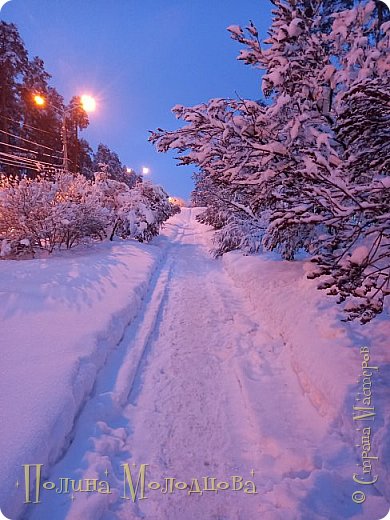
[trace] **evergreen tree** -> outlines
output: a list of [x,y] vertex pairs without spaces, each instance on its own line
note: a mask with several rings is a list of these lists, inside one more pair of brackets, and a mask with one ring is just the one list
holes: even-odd
[[[20,87],[21,97],[22,120],[19,134],[22,139],[20,142],[21,148],[28,148],[31,152],[28,156],[45,164],[52,164],[60,167],[62,163],[61,117],[59,115],[59,111],[63,110],[63,99],[55,89],[49,86],[48,82],[51,77],[45,70],[43,61],[36,56],[27,66],[26,72],[23,78],[23,82]],[[39,108],[34,102],[34,96],[38,94],[45,98],[45,105]],[[22,156],[22,149],[20,153]]]
[[[68,158],[70,170],[74,172],[91,168],[91,162],[89,145],[84,141],[80,141],[78,134],[79,130],[86,128],[89,123],[87,114],[82,107],[79,97],[75,96],[66,108],[62,96],[48,83],[51,77],[45,69],[43,62],[38,56],[29,61],[27,52],[15,25],[0,22],[0,151],[2,163],[2,171],[9,174],[33,176],[37,174],[37,169],[44,171],[61,168],[63,163],[63,114],[66,114],[66,136],[68,147]],[[34,100],[35,95],[40,95],[45,102],[39,107]]]
[[108,145],[99,144],[93,160],[93,167],[95,172],[99,171],[104,167],[109,177],[110,178],[126,184],[130,187],[135,185],[137,177],[134,171],[132,169],[129,173],[126,167],[121,162],[117,154],[109,149]]
[[89,179],[93,179],[94,175],[93,158],[93,151],[90,145],[85,139],[82,138],[78,140],[79,146],[79,155],[78,153],[79,169],[80,173]]
[[80,130],[87,128],[89,124],[89,120],[87,112],[83,109],[80,97],[78,96],[73,96],[67,108],[66,126],[68,150],[69,166],[71,171],[76,172],[80,172],[80,144],[78,135]]
[[[336,49],[343,49],[341,56],[341,69],[335,75],[339,90],[336,100],[337,137],[345,143],[345,152],[339,170],[344,181],[338,191],[338,211],[333,211],[332,219],[337,223],[337,232],[333,236],[325,235],[318,255],[315,259],[319,269],[312,276],[326,275],[321,287],[329,290],[330,294],[338,295],[340,303],[348,299],[346,307],[350,319],[358,318],[364,323],[370,320],[383,309],[385,297],[390,294],[390,224],[389,213],[390,201],[389,194],[390,178],[389,174],[390,152],[389,143],[390,99],[388,86],[390,79],[390,57],[388,52],[390,41],[390,22],[384,22],[376,16],[376,10],[373,1],[356,5],[349,13],[340,13],[340,18],[336,19],[333,29]],[[349,22],[342,28],[342,21]]]
[[[27,52],[15,25],[0,21],[0,152],[9,154],[12,149],[8,144],[15,145],[15,141],[13,137],[18,131],[21,118],[20,95],[20,83],[28,64]],[[8,166],[4,166],[3,170],[9,172],[13,170]]]

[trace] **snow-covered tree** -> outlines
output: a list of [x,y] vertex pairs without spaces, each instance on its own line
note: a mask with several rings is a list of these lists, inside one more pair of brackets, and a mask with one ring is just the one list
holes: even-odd
[[126,167],[121,162],[117,154],[111,150],[108,146],[101,143],[98,147],[93,159],[93,166],[95,173],[103,168],[104,168],[107,175],[112,179],[126,184],[130,187],[134,186],[137,180],[137,176],[134,171],[128,172]]
[[267,106],[252,101],[212,100],[208,103],[188,108],[177,106],[172,110],[186,125],[171,133],[160,129],[149,138],[159,151],[178,150],[180,164],[194,164],[197,169],[193,199],[207,207],[198,219],[216,227],[216,255],[237,247],[254,252],[263,247],[278,250],[286,259],[292,259],[298,249],[303,248],[313,253],[319,268],[317,275],[328,274],[327,282],[321,284],[343,299],[361,298],[358,303],[347,302],[348,316],[366,321],[381,310],[384,296],[388,293],[388,205],[389,117],[388,113],[389,27],[377,4],[370,0],[357,3],[341,0],[332,6],[326,0],[271,0],[275,8],[268,38],[262,43],[252,22],[246,31],[236,26],[228,27],[232,37],[245,46],[238,58],[263,71],[263,91],[268,100]]
[[336,233],[324,233],[321,238],[322,242],[316,247],[318,254],[312,260],[318,265],[310,277],[321,277],[320,288],[328,290],[328,294],[338,296],[339,303],[347,301],[345,308],[349,319],[359,318],[362,323],[366,323],[383,310],[384,300],[390,293],[390,176],[373,179],[369,184],[362,185],[358,184],[352,189],[347,189],[344,195],[343,204],[330,220],[337,223]]
[[321,284],[332,294],[338,295],[341,302],[348,299],[346,307],[350,318],[359,318],[363,323],[368,321],[383,309],[384,300],[390,293],[390,148],[389,144],[390,132],[390,94],[388,85],[390,81],[390,63],[388,54],[390,22],[381,25],[382,36],[369,51],[365,50],[366,57],[374,55],[371,67],[361,66],[356,77],[356,67],[353,68],[355,78],[339,96],[337,120],[339,138],[345,143],[345,153],[339,170],[346,183],[338,193],[340,211],[332,216],[337,221],[336,232],[331,236],[327,236],[321,245],[320,254],[314,259],[319,267],[315,275],[327,275],[326,281]]
[[[316,273],[329,276],[321,286],[340,296],[340,301],[349,300],[345,308],[350,318],[360,318],[364,323],[382,310],[384,297],[388,293],[390,252],[388,244],[389,229],[387,183],[389,154],[388,140],[389,134],[388,92],[389,76],[389,23],[380,23],[373,15],[376,8],[374,2],[363,2],[349,10],[336,14],[328,42],[332,53],[340,60],[336,67],[325,59],[320,63],[321,53],[312,53],[316,43],[321,44],[318,30],[310,29],[310,22],[306,24],[304,34],[311,37],[309,57],[316,55],[317,70],[310,80],[310,71],[306,71],[304,81],[291,76],[286,86],[285,70],[289,75],[291,62],[283,53],[283,42],[292,25],[280,21],[286,16],[285,2],[282,9],[283,17],[276,17],[278,32],[274,31],[267,41],[271,46],[264,51],[252,41],[252,47],[257,53],[257,60],[271,56],[270,64],[276,63],[276,67],[266,74],[264,78],[268,94],[276,94],[274,102],[267,113],[277,121],[283,121],[283,110],[290,105],[282,100],[287,95],[300,112],[294,116],[292,112],[285,120],[292,120],[294,125],[285,127],[280,134],[294,164],[292,172],[280,178],[283,187],[278,191],[282,204],[276,206],[270,217],[270,223],[264,242],[268,248],[281,250],[285,255],[301,246],[317,254],[315,260],[321,268]],[[292,61],[299,58],[299,51],[294,49]],[[298,132],[295,126],[300,119],[302,123]],[[242,32],[235,30],[235,34],[242,40]],[[283,103],[282,113],[277,107]],[[332,107],[332,95],[336,100]]]
[[[179,164],[194,164],[200,170],[195,176],[195,187],[193,198],[206,207],[205,211],[199,215],[198,219],[221,230],[233,213],[241,221],[249,219],[256,222],[261,209],[262,199],[257,189],[260,184],[263,173],[260,168],[261,163],[271,156],[282,156],[284,147],[270,137],[266,124],[264,104],[247,100],[212,99],[208,103],[191,107],[176,106],[173,110],[177,118],[182,119],[188,124],[181,129],[171,132],[159,130],[151,135],[150,140],[155,143],[159,152],[174,149],[179,151]],[[230,249],[226,234],[220,233],[216,243],[216,254]]]
[[[157,132],[150,137],[160,151],[179,149],[181,164],[195,164],[212,179],[213,197],[226,204],[227,215],[237,213],[237,219],[230,219],[237,237],[239,230],[256,230],[254,242],[247,235],[245,243],[257,243],[268,217],[271,222],[263,239],[269,249],[277,249],[287,258],[292,258],[296,250],[309,245],[317,228],[318,221],[280,219],[280,215],[297,210],[318,214],[317,201],[311,186],[320,182],[323,176],[328,177],[331,171],[339,162],[339,151],[326,104],[321,80],[325,70],[334,71],[318,31],[320,17],[308,16],[303,2],[275,0],[274,20],[264,49],[259,39],[257,30],[252,23],[246,33],[239,27],[231,26],[229,30],[234,38],[247,47],[239,57],[247,63],[265,70],[262,89],[273,102],[268,107],[252,101],[212,100],[207,104],[190,108],[174,107],[175,115],[188,123],[186,127],[173,132]],[[244,214],[251,224],[237,227],[237,222],[245,221]],[[302,188],[306,189],[306,202],[302,204]],[[206,210],[211,215],[214,210]],[[191,151],[185,155],[186,149]]]

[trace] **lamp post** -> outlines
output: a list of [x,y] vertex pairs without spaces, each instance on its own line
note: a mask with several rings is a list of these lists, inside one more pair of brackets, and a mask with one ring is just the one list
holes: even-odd
[[[76,108],[74,106],[70,106],[62,110],[61,110],[54,106],[50,107],[61,116],[62,120],[62,128],[61,133],[63,149],[63,167],[64,171],[68,172],[68,166],[69,162],[68,157],[68,144],[66,123],[68,115]],[[96,102],[94,98],[89,95],[85,94],[80,97],[80,106],[86,113],[92,112],[96,110]],[[46,104],[46,100],[41,94],[36,94],[33,98],[35,103],[38,107],[43,108]]]

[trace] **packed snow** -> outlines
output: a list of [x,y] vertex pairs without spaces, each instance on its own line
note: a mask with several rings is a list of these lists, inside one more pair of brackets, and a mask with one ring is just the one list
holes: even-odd
[[[0,263],[0,277],[3,356],[0,405],[6,412],[1,435],[1,509],[8,517],[30,520],[104,520],[144,518],[148,520],[258,520],[303,520],[382,519],[389,509],[389,412],[385,409],[390,361],[388,346],[390,323],[387,310],[369,325],[346,324],[332,299],[316,289],[316,281],[306,280],[307,261],[285,262],[270,256],[245,256],[234,251],[215,261],[209,253],[213,231],[195,220],[198,209],[186,209],[169,220],[160,236],[147,246],[129,242],[118,242],[70,252],[47,259]],[[123,467],[128,463],[136,476],[141,464],[148,464],[147,478],[156,484],[170,478],[189,484],[207,477],[232,483],[232,477],[242,477],[248,492],[227,490],[210,491],[175,488],[173,493],[147,488],[146,499],[123,499]],[[42,488],[41,504],[23,505],[25,489],[14,485],[17,479],[23,484],[22,464],[44,464],[44,481],[100,479],[108,482],[112,493],[80,492],[61,494]],[[376,413],[371,422],[353,421],[353,406],[362,391],[363,348],[368,349],[372,366],[372,400]],[[362,477],[362,449],[357,425],[371,428],[372,476],[378,477],[374,485],[360,485],[353,481],[353,473]],[[361,490],[367,497],[361,505],[352,501],[352,493]]]
[[11,519],[21,510],[22,502],[15,492],[15,482],[22,479],[22,466],[38,460],[47,467],[55,463],[69,443],[76,416],[89,397],[99,371],[105,363],[110,352],[119,342],[127,325],[134,317],[140,306],[151,276],[160,258],[161,250],[152,246],[144,246],[135,242],[101,244],[70,253],[42,259],[21,261],[1,261],[0,266],[0,289],[2,304],[0,310],[1,333],[0,405],[3,415],[0,425],[0,502],[3,512],[9,511]]

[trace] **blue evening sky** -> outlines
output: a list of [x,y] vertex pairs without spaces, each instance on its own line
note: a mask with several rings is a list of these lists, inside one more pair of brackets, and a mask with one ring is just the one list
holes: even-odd
[[233,24],[244,25],[253,19],[264,38],[270,22],[272,4],[267,0],[12,0],[2,8],[1,19],[17,25],[31,57],[38,55],[44,60],[46,69],[53,77],[51,82],[68,101],[74,95],[88,92],[98,99],[98,111],[90,116],[90,126],[82,134],[95,149],[99,142],[105,143],[118,154],[123,163],[139,171],[144,165],[151,168],[151,180],[164,186],[170,194],[187,197],[192,189],[191,167],[177,167],[172,155],[158,154],[148,140],[148,131],[161,127],[167,129],[177,128],[178,124],[170,109],[176,104],[191,105],[204,102],[213,97],[235,97],[235,90],[242,97],[256,99],[260,97],[260,73],[235,60],[241,47],[229,37],[226,27]]

